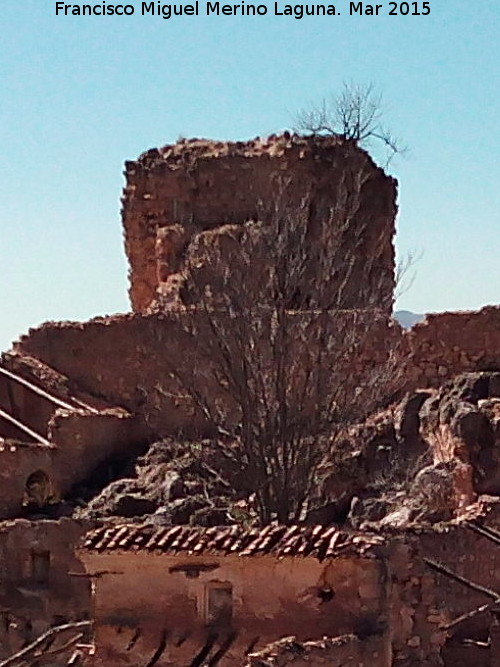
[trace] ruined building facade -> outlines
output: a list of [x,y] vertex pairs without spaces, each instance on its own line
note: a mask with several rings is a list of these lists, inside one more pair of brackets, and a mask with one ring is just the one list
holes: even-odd
[[[288,134],[238,143],[191,140],[149,151],[126,165],[123,210],[125,246],[130,266],[131,313],[81,322],[49,322],[28,332],[1,358],[0,377],[0,659],[4,659],[56,623],[94,615],[102,664],[134,664],[143,649],[151,658],[164,645],[156,665],[174,665],[204,648],[210,604],[224,607],[230,596],[241,639],[229,642],[235,659],[227,665],[325,664],[370,662],[378,667],[436,664],[493,667],[499,651],[498,624],[491,621],[489,607],[464,624],[455,620],[484,602],[485,590],[498,591],[500,527],[496,500],[481,498],[485,493],[498,494],[499,390],[493,372],[500,370],[500,306],[475,312],[434,314],[406,333],[390,318],[394,291],[394,228],[397,186],[355,143],[335,138],[303,138]],[[183,325],[183,313],[197,307],[190,286],[201,267],[200,247],[231,255],[249,224],[269,225],[277,208],[305,211],[310,232],[306,240],[314,255],[324,220],[341,222],[330,230],[340,254],[354,259],[349,265],[339,262],[322,282],[327,301],[340,282],[348,295],[343,304],[366,336],[355,358],[338,374],[339,382],[360,378],[386,357],[388,348],[396,348],[407,363],[401,393],[410,392],[399,417],[388,408],[385,423],[363,425],[351,441],[356,479],[339,491],[338,469],[332,477],[332,506],[349,486],[348,506],[357,494],[359,507],[369,507],[358,480],[369,479],[385,448],[399,446],[399,462],[408,460],[408,444],[430,448],[430,464],[420,480],[441,479],[449,469],[469,471],[458,517],[456,502],[436,529],[406,531],[398,502],[380,540],[359,516],[360,531],[336,526],[296,526],[290,535],[284,528],[192,527],[158,525],[141,527],[131,505],[113,520],[119,524],[96,529],[94,521],[77,519],[70,512],[94,491],[97,495],[110,481],[113,494],[150,444],[163,438],[199,440],[210,435],[207,424],[171,377],[170,367],[192,368],[195,351]],[[478,385],[490,384],[487,391],[456,398],[453,388],[436,392],[441,385],[461,372],[479,373]],[[312,274],[305,270],[302,303],[320,304]],[[481,586],[462,595],[458,579],[450,579],[438,564]],[[174,601],[182,611],[171,629],[164,621],[163,611]],[[249,286],[257,282],[267,259],[261,256],[248,273]],[[349,633],[342,639],[315,637],[317,626],[323,634]],[[263,647],[291,631],[297,639]],[[272,583],[278,574],[284,584],[282,598]],[[157,589],[145,585],[169,570]],[[215,642],[209,648],[212,660],[221,646]],[[135,508],[148,505],[135,495]],[[259,617],[259,608],[267,610],[264,624]],[[294,609],[294,620],[288,623],[287,610]],[[184,636],[192,628],[196,643]]]

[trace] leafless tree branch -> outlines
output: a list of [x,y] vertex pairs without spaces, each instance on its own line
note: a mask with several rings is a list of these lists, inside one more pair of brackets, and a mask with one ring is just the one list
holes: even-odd
[[500,598],[500,594],[495,590],[485,587],[457,574],[441,563],[438,563],[428,558],[423,558],[424,562],[432,569],[441,574],[444,575],[470,589],[476,591],[485,595],[496,601]]
[[[370,258],[361,257],[352,241],[354,225],[359,239],[367,223],[358,215],[362,189],[368,176],[364,168],[343,171],[336,185],[335,196],[304,190],[289,179],[277,179],[273,202],[260,208],[260,221],[219,229],[216,234],[200,233],[190,247],[186,261],[186,282],[182,298],[188,307],[177,315],[193,352],[193,362],[188,365],[177,364],[174,355],[165,354],[165,375],[174,379],[218,435],[217,446],[241,465],[255,498],[261,523],[277,519],[283,523],[299,520],[307,509],[320,465],[335,446],[335,438],[339,425],[362,417],[392,393],[398,380],[397,356],[389,345],[379,360],[359,366],[377,326],[387,321],[387,304],[380,304],[384,278],[375,268],[371,271]],[[361,271],[372,276],[371,281],[359,281]]]
[[316,135],[337,135],[360,144],[369,150],[373,142],[383,146],[385,150],[385,158],[382,166],[387,167],[395,155],[407,153],[408,148],[382,124],[382,117],[383,99],[381,94],[377,92],[372,84],[363,85],[351,83],[344,83],[341,92],[336,96],[332,96],[329,100],[324,99],[318,104],[298,112],[295,119],[296,131]]
[[[83,637],[81,630],[85,630],[91,627],[92,621],[80,621],[78,622],[70,623],[57,626],[50,629],[39,637],[33,642],[24,648],[0,663],[0,667],[25,667],[33,665],[40,665],[48,659],[65,652],[76,645]],[[57,640],[65,640],[60,644],[56,644]],[[65,637],[70,634],[68,638]]]
[[410,250],[402,257],[398,261],[396,265],[396,275],[395,279],[396,285],[395,296],[395,300],[399,299],[401,296],[409,291],[413,285],[415,278],[414,266],[421,260],[423,254],[422,251]]

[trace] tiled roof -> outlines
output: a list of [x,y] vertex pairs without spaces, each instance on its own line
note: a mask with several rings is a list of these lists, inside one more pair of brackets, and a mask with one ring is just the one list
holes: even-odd
[[252,556],[270,554],[277,557],[293,556],[298,557],[314,557],[320,559],[349,555],[369,556],[375,547],[384,544],[383,538],[377,535],[346,532],[334,527],[318,526],[270,526],[260,529],[246,529],[240,526],[202,528],[188,526],[158,527],[150,524],[140,525],[117,525],[96,529],[87,534],[83,543],[83,549],[97,552],[118,551],[146,551],[172,554],[179,553],[199,554],[214,553],[227,555]]

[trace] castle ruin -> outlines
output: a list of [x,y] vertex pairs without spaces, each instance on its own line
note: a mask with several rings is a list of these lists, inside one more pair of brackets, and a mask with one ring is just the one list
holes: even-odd
[[[353,142],[335,138],[301,137],[287,133],[244,143],[186,140],[144,153],[137,161],[126,163],[122,213],[126,253],[129,261],[131,313],[79,322],[49,322],[26,333],[2,358],[0,366],[0,616],[0,661],[23,649],[53,625],[95,617],[97,653],[90,650],[91,634],[73,644],[75,664],[97,666],[121,664],[200,665],[338,664],[370,660],[377,667],[424,665],[491,667],[499,663],[498,603],[500,438],[500,306],[474,312],[434,314],[405,333],[391,318],[395,277],[393,241],[396,211],[396,184]],[[404,362],[404,380],[394,401],[344,433],[338,451],[346,455],[323,473],[323,502],[299,526],[239,527],[209,496],[217,487],[216,502],[230,500],[243,517],[249,500],[226,489],[206,452],[212,433],[205,417],[172,379],[169,368],[190,369],[197,361],[197,346],[206,344],[187,336],[182,319],[198,306],[191,286],[212,256],[231,259],[251,225],[271,225],[281,196],[284,212],[303,209],[308,227],[307,246],[315,259],[326,221],[342,221],[342,228],[331,226],[338,255],[353,261],[330,264],[331,274],[314,274],[314,260],[304,269],[299,305],[288,314],[291,329],[304,313],[329,302],[341,283],[346,294],[341,310],[363,333],[363,343],[338,373],[338,383],[359,382],[396,347]],[[256,257],[246,284],[256,286],[269,258]],[[222,634],[209,619],[210,608],[227,613]],[[287,589],[282,601],[272,581],[277,571]],[[173,605],[179,614],[171,628],[162,612]],[[164,574],[158,595],[146,588]],[[248,581],[258,572],[262,585],[260,592]],[[314,636],[315,620],[319,621],[323,637]],[[332,328],[340,315],[330,308]],[[259,608],[266,609],[266,623],[259,619]],[[60,666],[71,658],[61,652]],[[90,580],[98,597],[91,598]],[[292,632],[294,640],[279,641]]]

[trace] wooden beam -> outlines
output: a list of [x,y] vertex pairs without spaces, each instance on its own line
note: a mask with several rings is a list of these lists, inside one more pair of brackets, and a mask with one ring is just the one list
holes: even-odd
[[453,572],[445,566],[427,558],[423,558],[424,561],[429,567],[437,572],[446,576],[471,589],[486,595],[496,601],[496,600],[500,599],[500,593],[471,581]]
[[24,424],[13,417],[13,416],[1,409],[0,410],[0,419],[3,419],[8,422],[26,435],[27,435],[36,442],[40,445],[42,445],[51,449],[55,449],[54,445],[53,445],[46,439],[42,436],[37,433]]

